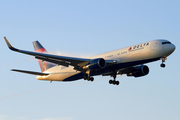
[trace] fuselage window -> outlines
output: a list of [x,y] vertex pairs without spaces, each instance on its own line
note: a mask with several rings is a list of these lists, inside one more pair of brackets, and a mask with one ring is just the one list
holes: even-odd
[[106,56],[106,58],[111,57],[113,57],[113,55],[108,55],[110,56]]

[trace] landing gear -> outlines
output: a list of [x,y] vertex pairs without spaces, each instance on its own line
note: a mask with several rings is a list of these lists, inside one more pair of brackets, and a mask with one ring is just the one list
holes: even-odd
[[84,76],[84,80],[91,81],[91,82],[94,81],[94,78],[89,76]]
[[165,68],[165,64],[162,63],[160,66],[163,68]]
[[109,84],[118,85],[119,85],[119,81],[111,80],[109,80]]
[[165,60],[167,60],[166,56],[165,58],[164,56],[162,59],[162,64],[160,66],[163,68],[165,68],[166,65],[164,64]]
[[120,82],[115,80],[116,79],[117,73],[115,71],[112,76],[114,79],[114,80],[109,80],[109,84],[118,85],[120,84]]

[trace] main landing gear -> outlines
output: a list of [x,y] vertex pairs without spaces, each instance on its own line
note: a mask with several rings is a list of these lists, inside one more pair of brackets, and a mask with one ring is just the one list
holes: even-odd
[[119,81],[113,80],[109,80],[109,84],[118,85],[119,85]]
[[167,60],[166,56],[165,58],[164,56],[162,59],[162,64],[160,66],[163,68],[165,68],[166,65],[164,64],[165,60]]
[[109,84],[118,85],[120,84],[120,82],[115,80],[117,75],[117,73],[115,71],[114,74],[111,76],[115,79],[113,80],[109,80]]
[[91,82],[94,81],[94,78],[89,76],[84,76],[84,80],[91,81]]

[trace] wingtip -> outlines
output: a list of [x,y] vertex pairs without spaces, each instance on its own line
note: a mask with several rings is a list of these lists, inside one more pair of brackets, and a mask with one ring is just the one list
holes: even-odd
[[6,37],[4,37],[6,43],[9,48],[9,49],[14,50],[18,50],[12,46]]

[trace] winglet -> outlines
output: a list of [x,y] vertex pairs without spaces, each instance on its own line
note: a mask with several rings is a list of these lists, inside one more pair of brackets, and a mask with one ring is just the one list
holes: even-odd
[[4,37],[5,40],[7,45],[9,48],[10,49],[14,51],[17,51],[19,49],[14,48],[7,39],[8,38]]

